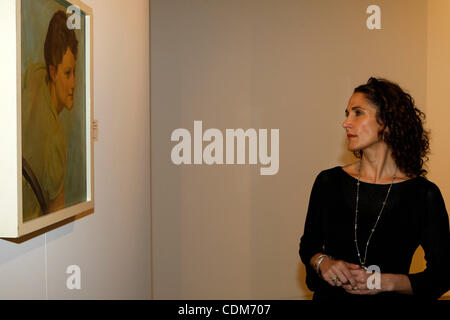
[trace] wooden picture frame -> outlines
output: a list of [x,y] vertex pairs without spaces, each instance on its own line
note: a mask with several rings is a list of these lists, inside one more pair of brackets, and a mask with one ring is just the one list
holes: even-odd
[[1,99],[0,136],[0,211],[0,238],[21,238],[94,211],[94,157],[92,120],[94,115],[93,98],[93,10],[78,0],[1,0],[0,5],[0,58],[2,69],[0,76],[0,95]]

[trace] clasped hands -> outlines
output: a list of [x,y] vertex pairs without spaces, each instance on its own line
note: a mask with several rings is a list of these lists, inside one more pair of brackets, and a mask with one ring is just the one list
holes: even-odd
[[341,287],[349,293],[362,295],[379,293],[385,291],[381,289],[370,289],[367,287],[368,279],[373,273],[365,271],[365,269],[358,265],[346,262],[342,260],[335,260],[327,257],[320,266],[320,272],[323,279],[331,285]]

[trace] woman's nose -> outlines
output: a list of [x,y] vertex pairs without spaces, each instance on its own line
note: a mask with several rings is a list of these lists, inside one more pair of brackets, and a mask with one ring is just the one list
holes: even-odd
[[348,117],[343,121],[342,126],[345,130],[346,129],[351,125]]

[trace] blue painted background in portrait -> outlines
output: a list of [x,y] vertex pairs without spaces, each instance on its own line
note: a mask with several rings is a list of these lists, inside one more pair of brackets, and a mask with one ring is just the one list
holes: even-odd
[[[78,54],[76,62],[76,88],[74,94],[74,105],[72,111],[63,110],[59,115],[65,135],[67,150],[67,173],[65,183],[65,207],[86,201],[86,110],[85,106],[86,102],[85,91],[85,22],[84,15],[82,12],[81,19],[81,28],[75,31],[78,42]],[[58,0],[22,0],[21,5],[22,9],[21,17],[22,21],[21,40],[22,59],[21,61],[22,75],[31,63],[45,63],[44,54],[44,44],[50,20],[55,12],[59,10],[65,11],[70,4],[64,1]]]

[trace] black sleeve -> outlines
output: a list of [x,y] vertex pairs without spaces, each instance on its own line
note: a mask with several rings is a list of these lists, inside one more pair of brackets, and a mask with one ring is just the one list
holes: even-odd
[[318,275],[314,269],[310,264],[310,261],[313,256],[318,253],[323,252],[323,241],[321,223],[321,219],[323,208],[324,199],[323,197],[325,185],[322,178],[323,174],[321,172],[316,178],[312,188],[304,229],[304,233],[300,240],[299,253],[300,257],[306,268],[306,284],[311,291],[315,291],[319,282],[323,280]]
[[450,264],[449,256],[450,252],[450,244],[449,219],[441,193],[438,187],[434,183],[427,192],[426,197],[426,207],[424,211],[424,216],[422,220],[422,226],[420,243],[425,252],[426,268],[423,272],[408,275],[414,295],[426,299],[436,299],[450,289],[450,280],[449,276]]

